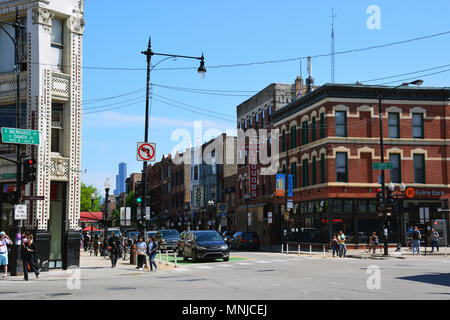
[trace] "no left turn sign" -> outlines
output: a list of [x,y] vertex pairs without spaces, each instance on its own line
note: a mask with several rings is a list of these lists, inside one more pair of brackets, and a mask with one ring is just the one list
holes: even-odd
[[155,162],[156,146],[156,144],[154,143],[138,142],[137,145],[137,160],[140,161],[146,161]]

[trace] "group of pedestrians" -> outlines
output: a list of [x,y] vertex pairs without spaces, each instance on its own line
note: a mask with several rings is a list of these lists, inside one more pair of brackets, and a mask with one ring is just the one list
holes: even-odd
[[[412,226],[409,231],[412,241],[412,249],[413,255],[418,254],[416,255],[420,255],[420,243],[422,236],[420,231],[418,227],[416,225],[413,229]],[[431,253],[435,252],[434,251],[435,246],[437,250],[438,253],[439,251],[439,240],[440,236],[438,232],[433,228],[431,230],[431,242],[432,248]]]
[[[40,271],[35,260],[35,255],[37,251],[37,247],[33,236],[30,232],[26,231],[22,236],[21,245],[21,255],[23,266],[24,276],[24,280],[28,282],[28,272],[29,270],[35,273],[37,279],[40,273]],[[1,231],[0,234],[0,266],[4,266],[4,273],[3,278],[7,278],[8,256],[8,250],[7,246],[14,244],[11,240],[6,234],[5,232]]]
[[151,235],[147,244],[144,240],[143,237],[139,237],[137,244],[135,244],[136,248],[135,248],[137,255],[137,262],[138,266],[136,267],[140,270],[143,270],[143,266],[147,264],[147,255],[149,259],[150,271],[157,271],[157,265],[155,261],[156,254],[158,249],[158,244]]
[[340,231],[338,235],[334,234],[333,235],[330,244],[331,250],[332,248],[332,253],[333,257],[337,256],[342,257],[346,257],[347,248],[346,247],[346,238],[343,232],[344,231]]

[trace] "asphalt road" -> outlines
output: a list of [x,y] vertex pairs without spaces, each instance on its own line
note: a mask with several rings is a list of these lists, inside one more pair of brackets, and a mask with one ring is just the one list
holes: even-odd
[[313,299],[339,300],[358,299],[419,299],[431,300],[450,299],[450,259],[442,257],[418,257],[403,259],[390,258],[381,260],[341,258],[324,258],[259,252],[233,252],[233,256],[247,258],[247,260],[207,262],[184,265],[180,265],[176,268],[151,272],[139,271],[133,266],[120,262],[116,268],[112,269],[108,261],[99,257],[83,257],[82,267],[78,270],[43,272],[37,280],[32,273],[28,282],[23,281],[21,277],[11,277],[5,280],[0,279],[0,299],[134,299],[138,296],[143,299],[182,299],[193,300],[216,299],[270,300]]

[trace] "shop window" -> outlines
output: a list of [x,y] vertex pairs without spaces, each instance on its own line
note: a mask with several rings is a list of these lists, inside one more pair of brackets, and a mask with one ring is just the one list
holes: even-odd
[[343,153],[340,152],[336,153],[336,181],[339,182],[348,182],[347,158],[347,153]]
[[333,202],[333,212],[339,212],[343,211],[342,206],[342,200],[338,199],[334,199]]
[[401,175],[401,163],[400,154],[390,154],[389,158],[389,162],[393,164],[393,168],[390,171],[390,182],[397,183],[401,183],[402,178]]
[[367,200],[359,200],[359,212],[367,212],[368,210],[368,205]]
[[419,139],[423,139],[424,137],[424,121],[423,114],[421,113],[413,113],[412,116],[413,137],[414,138]]
[[343,201],[344,203],[344,212],[353,212],[352,200],[345,200]]
[[320,166],[321,176],[321,183],[325,183],[325,155],[323,152],[321,155],[321,162]]
[[421,183],[425,184],[425,159],[423,154],[414,154],[413,158],[414,168],[414,183]]
[[388,113],[388,137],[391,138],[400,138],[400,124],[399,113]]
[[63,129],[63,104],[57,103],[52,103],[52,112],[51,135],[51,152],[60,153],[62,152]]
[[368,205],[369,212],[377,212],[377,204],[376,200],[369,200]]
[[336,111],[335,114],[335,133],[336,137],[347,137],[347,119],[346,112],[344,111]]

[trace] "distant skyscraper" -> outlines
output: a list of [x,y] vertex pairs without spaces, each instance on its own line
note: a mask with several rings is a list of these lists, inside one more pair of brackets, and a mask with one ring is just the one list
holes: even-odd
[[126,163],[122,162],[123,163],[119,163],[119,173],[120,174],[116,175],[116,189],[114,190],[114,194],[117,195],[121,194],[121,193],[126,191],[125,185],[125,181],[127,176],[127,167]]

